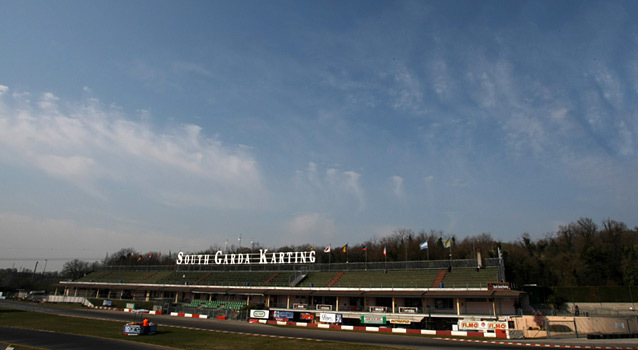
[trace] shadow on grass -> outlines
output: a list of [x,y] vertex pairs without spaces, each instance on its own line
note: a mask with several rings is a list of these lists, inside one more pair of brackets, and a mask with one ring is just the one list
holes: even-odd
[[0,314],[11,313],[23,313],[26,311],[21,310],[11,309],[0,309]]

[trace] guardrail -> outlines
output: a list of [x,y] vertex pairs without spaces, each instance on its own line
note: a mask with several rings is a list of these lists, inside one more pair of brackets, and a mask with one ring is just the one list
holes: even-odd
[[[391,270],[434,269],[461,268],[475,268],[477,264],[476,260],[472,259],[458,259],[454,260],[430,260],[408,261],[376,262],[367,262],[334,263],[328,264],[324,263],[306,264],[257,264],[217,265],[213,264],[205,265],[128,265],[106,266],[98,270],[127,271],[133,270],[138,271],[251,271],[255,272],[260,271],[270,271],[274,272],[283,271],[342,271]],[[481,265],[485,268],[495,268],[499,266],[499,259],[495,258],[484,258]]]

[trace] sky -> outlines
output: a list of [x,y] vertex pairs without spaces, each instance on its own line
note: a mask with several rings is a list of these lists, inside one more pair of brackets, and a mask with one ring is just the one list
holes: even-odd
[[525,233],[538,238],[582,217],[622,221],[630,227],[638,226],[638,139],[638,1],[154,1],[25,1],[3,0],[0,9],[0,267],[33,268],[34,262],[45,259],[49,269],[58,269],[66,259],[97,260],[129,246],[141,252],[197,252],[213,246],[260,244],[270,248],[289,244],[338,245],[382,238],[401,228],[442,231],[458,238],[487,233],[497,240],[516,241]]

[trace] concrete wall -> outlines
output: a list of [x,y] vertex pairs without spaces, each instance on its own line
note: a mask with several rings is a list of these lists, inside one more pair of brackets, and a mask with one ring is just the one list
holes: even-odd
[[[619,334],[638,333],[638,317],[592,317],[556,316],[547,316],[546,319],[551,326],[550,331],[550,337],[562,335],[575,335],[577,330],[579,336],[589,334]],[[525,338],[543,338],[547,337],[547,332],[540,329],[534,321],[534,316],[523,316],[510,319],[515,322],[515,329],[523,331]],[[552,331],[553,328],[562,329]]]
[[573,314],[575,310],[575,305],[578,305],[581,317],[587,312],[590,316],[595,315],[624,316],[638,316],[638,303],[583,303],[578,302],[574,303],[565,303],[566,311],[567,311]]

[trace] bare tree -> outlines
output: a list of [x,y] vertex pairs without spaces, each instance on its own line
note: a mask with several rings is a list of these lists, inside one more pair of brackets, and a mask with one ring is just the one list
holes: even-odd
[[64,263],[61,273],[62,276],[74,280],[80,278],[91,271],[90,263],[76,259]]

